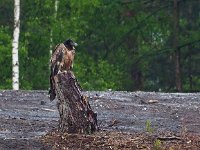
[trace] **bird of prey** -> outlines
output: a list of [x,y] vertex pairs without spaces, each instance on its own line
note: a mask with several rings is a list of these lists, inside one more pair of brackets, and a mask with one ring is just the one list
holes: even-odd
[[64,42],[57,45],[55,48],[50,61],[50,67],[51,71],[50,78],[50,88],[49,92],[50,96],[50,100],[52,101],[54,100],[56,95],[55,90],[55,85],[54,76],[65,71],[71,70],[73,66],[73,62],[75,54],[75,48],[78,44],[73,41],[70,39],[69,39]]

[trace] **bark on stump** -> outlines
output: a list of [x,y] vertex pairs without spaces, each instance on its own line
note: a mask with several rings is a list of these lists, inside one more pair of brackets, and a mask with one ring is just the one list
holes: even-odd
[[55,87],[56,93],[58,101],[58,109],[60,117],[59,122],[59,131],[63,132],[72,133],[91,133],[97,130],[98,130],[97,121],[97,114],[93,112],[88,101],[87,100],[86,96],[83,96],[81,92],[81,88],[72,71],[68,71],[56,75],[55,77],[54,75]]

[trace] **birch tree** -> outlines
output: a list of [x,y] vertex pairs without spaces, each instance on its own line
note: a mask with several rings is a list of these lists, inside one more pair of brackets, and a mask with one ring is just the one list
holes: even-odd
[[13,34],[12,49],[12,84],[13,90],[19,90],[19,68],[18,51],[18,46],[20,30],[20,0],[14,0],[14,30]]
[[[51,29],[50,34],[50,57],[52,54],[53,45],[52,47],[53,44],[53,29]],[[57,18],[57,14],[58,8],[59,0],[55,0],[54,9],[55,9],[54,16],[54,20],[58,19]],[[52,28],[53,28],[53,27],[52,26]]]

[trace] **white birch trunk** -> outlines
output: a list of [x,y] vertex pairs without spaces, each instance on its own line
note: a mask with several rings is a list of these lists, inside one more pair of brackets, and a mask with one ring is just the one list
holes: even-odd
[[13,90],[19,90],[19,68],[18,51],[18,46],[20,30],[20,0],[14,0],[14,30],[13,34],[12,49],[12,69],[13,67],[12,72],[12,84]]
[[[50,34],[50,58],[52,54],[52,50],[53,46],[52,48],[53,42],[53,29],[51,29]],[[54,18],[56,21],[57,15],[58,8],[59,0],[55,0],[54,9],[55,9]]]

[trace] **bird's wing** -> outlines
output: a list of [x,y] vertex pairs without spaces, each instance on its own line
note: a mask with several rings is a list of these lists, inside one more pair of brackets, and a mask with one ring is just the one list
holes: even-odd
[[63,49],[62,45],[58,44],[60,45],[57,45],[55,49],[53,55],[52,53],[51,62],[51,73],[53,76],[57,74],[59,70],[59,66],[62,60],[64,55],[63,50]]

